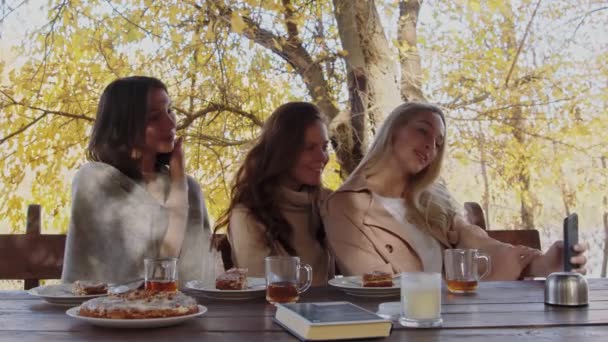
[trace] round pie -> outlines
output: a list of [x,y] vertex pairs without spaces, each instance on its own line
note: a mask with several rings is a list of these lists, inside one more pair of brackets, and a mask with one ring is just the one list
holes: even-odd
[[99,318],[118,319],[135,319],[158,318],[181,316],[199,312],[196,300],[180,292],[154,292],[146,290],[136,290],[125,293],[92,299],[83,303],[80,307],[79,312],[80,316]]

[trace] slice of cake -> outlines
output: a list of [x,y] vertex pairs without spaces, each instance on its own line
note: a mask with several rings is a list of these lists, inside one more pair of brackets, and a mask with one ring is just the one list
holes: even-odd
[[247,269],[233,268],[220,275],[216,278],[216,289],[225,290],[243,290],[247,288]]
[[365,273],[362,277],[362,283],[363,287],[392,287],[393,285],[392,274],[380,271],[374,271],[370,273]]
[[102,282],[77,280],[73,284],[73,288],[72,292],[76,295],[81,296],[106,294],[108,290],[108,287],[106,283]]
[[198,312],[198,306],[196,300],[180,292],[158,292],[146,290],[134,290],[128,292],[116,295],[110,295],[106,297],[99,297],[85,302],[80,306],[78,315],[82,316],[99,318],[120,319],[134,319],[157,318],[181,316],[191,314]]

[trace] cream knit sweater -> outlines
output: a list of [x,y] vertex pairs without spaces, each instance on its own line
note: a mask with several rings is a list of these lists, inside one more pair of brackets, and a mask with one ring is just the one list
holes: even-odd
[[[285,188],[281,188],[280,196],[277,200],[281,209],[281,213],[294,229],[291,243],[300,259],[301,263],[309,264],[313,270],[313,286],[326,286],[328,280],[334,276],[334,262],[328,250],[316,238],[318,231],[322,226],[319,210],[320,203],[313,203],[312,196],[306,192],[298,192]],[[260,277],[265,277],[265,257],[273,255],[272,249],[264,242],[265,227],[252,216],[248,208],[238,204],[231,213],[228,232],[228,237],[231,245],[233,261],[237,267],[247,268],[249,276]],[[276,241],[274,255],[289,255]],[[321,200],[329,194],[329,190],[324,189]]]

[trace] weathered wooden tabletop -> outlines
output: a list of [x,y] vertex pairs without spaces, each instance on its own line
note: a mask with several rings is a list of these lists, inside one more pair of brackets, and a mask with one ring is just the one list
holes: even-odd
[[[608,341],[608,279],[589,279],[590,291],[590,306],[579,308],[567,308],[547,306],[543,303],[543,281],[497,282],[481,283],[476,295],[458,295],[445,294],[442,310],[443,327],[439,329],[407,329],[395,323],[389,341],[433,341],[437,340],[490,341]],[[129,340],[164,341],[168,340],[177,341],[187,340],[198,341],[296,341],[296,339],[273,322],[274,308],[263,300],[237,301],[200,300],[210,310],[203,316],[173,327],[150,329],[112,329],[96,327],[65,315],[66,307],[53,306],[22,291],[1,291],[0,296],[0,341],[59,340],[63,341],[124,339]],[[376,312],[380,302],[398,301],[399,297],[377,299],[348,296],[333,288],[315,288],[302,295],[301,302],[326,301],[350,301]]]

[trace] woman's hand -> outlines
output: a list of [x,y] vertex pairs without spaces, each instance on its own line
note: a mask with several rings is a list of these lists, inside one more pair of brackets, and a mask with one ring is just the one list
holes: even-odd
[[[547,252],[533,260],[530,265],[529,271],[529,275],[534,276],[546,276],[554,272],[559,272],[564,270],[563,259],[564,248],[563,241],[557,241],[551,246]],[[588,244],[584,242],[573,246],[574,251],[578,253],[578,255],[572,257],[570,262],[579,266],[572,271],[583,275],[587,273],[586,265],[587,259],[584,254],[588,249]]]
[[185,178],[185,166],[183,148],[183,137],[178,137],[175,143],[173,151],[171,153],[170,164],[169,162],[170,168],[170,177],[173,182],[182,182]]

